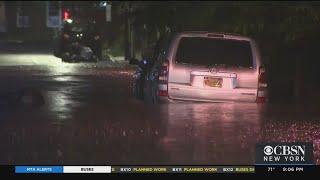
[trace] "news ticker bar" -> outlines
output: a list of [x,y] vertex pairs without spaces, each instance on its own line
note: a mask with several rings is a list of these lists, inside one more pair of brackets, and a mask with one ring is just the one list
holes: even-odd
[[255,166],[15,166],[15,173],[255,173]]
[[211,166],[207,165],[202,166],[198,165],[184,165],[173,165],[145,166],[141,165],[133,166],[120,165],[116,166],[104,166],[106,165],[88,166],[73,165],[65,166],[50,166],[44,165],[30,166],[22,165],[16,166],[4,165],[0,165],[0,175],[29,174],[85,174],[89,173],[94,174],[140,174],[182,174],[226,174],[254,174],[295,173],[308,173],[320,175],[320,166],[316,165],[301,165],[297,164],[287,165],[272,165],[215,165]]

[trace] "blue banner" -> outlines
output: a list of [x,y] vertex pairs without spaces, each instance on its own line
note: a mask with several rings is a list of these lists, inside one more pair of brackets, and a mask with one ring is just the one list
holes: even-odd
[[63,166],[15,166],[15,173],[63,173]]

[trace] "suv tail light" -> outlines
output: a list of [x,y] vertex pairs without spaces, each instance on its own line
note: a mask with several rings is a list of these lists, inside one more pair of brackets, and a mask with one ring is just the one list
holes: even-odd
[[257,103],[265,103],[267,100],[267,80],[266,76],[265,69],[264,67],[259,67],[259,74],[258,81],[258,85],[257,100],[256,98]]
[[160,67],[158,79],[158,96],[168,96],[168,77],[169,69],[169,65],[168,61],[164,61],[161,65]]

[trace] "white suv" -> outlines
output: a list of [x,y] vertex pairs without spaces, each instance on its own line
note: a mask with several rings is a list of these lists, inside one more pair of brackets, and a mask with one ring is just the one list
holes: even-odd
[[146,96],[150,97],[153,102],[163,101],[182,100],[217,102],[235,101],[248,102],[265,102],[267,95],[267,85],[265,75],[265,69],[263,68],[258,48],[252,39],[243,36],[224,33],[194,32],[184,32],[175,35],[159,46],[158,52],[155,57],[154,63],[147,77],[146,88]]

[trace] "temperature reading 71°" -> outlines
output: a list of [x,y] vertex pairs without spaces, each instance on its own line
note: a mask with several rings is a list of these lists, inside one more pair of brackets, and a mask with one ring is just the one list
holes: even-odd
[[275,169],[275,167],[268,167],[268,171],[274,171]]

